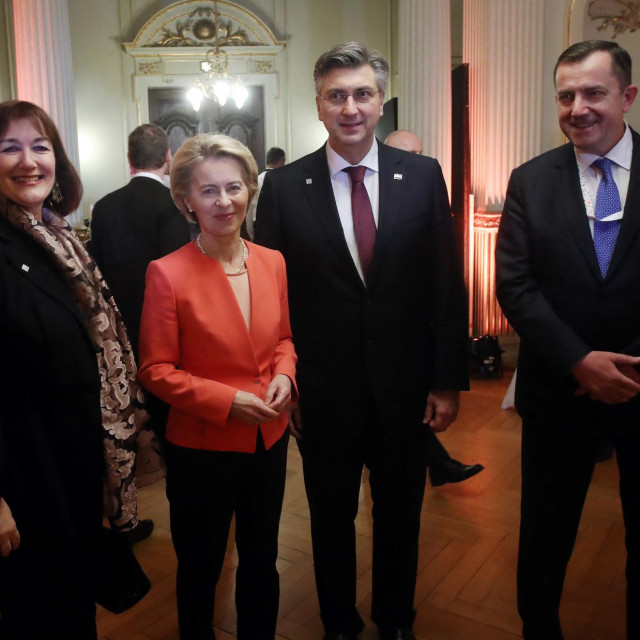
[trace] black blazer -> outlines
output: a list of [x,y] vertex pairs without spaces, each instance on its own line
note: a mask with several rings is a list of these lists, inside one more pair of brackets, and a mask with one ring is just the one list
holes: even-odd
[[4,216],[0,216],[0,349],[3,365],[0,370],[0,493],[8,502],[24,542],[34,536],[68,540],[99,528],[102,516],[102,485],[104,462],[99,392],[100,382],[95,352],[84,322],[66,283],[52,259],[28,236],[11,225]]
[[168,188],[153,178],[135,176],[127,185],[107,195],[96,203],[93,210],[91,228],[91,252],[102,272],[120,310],[137,358],[138,354],[138,340],[145,286],[145,276],[148,263],[181,247],[190,240],[189,224],[175,206]]
[[616,427],[637,426],[640,418],[640,397],[621,405],[606,405],[572,395],[578,384],[568,370],[591,350],[603,350],[640,356],[640,141],[640,136],[633,132],[633,153],[629,187],[620,233],[606,278],[601,276],[585,209],[573,145],[568,144],[541,155],[513,171],[507,193],[496,247],[497,291],[502,309],[521,338],[515,406],[523,416],[530,416],[542,410],[597,410],[602,419]]
[[267,173],[258,203],[256,241],[283,252],[287,265],[290,309],[294,343],[299,357],[298,380],[305,431],[322,428],[328,436],[353,429],[366,408],[363,403],[373,397],[385,426],[399,438],[408,437],[421,423],[430,389],[468,389],[466,345],[467,333],[466,298],[455,242],[446,188],[439,165],[431,158],[411,154],[379,144],[379,221],[375,252],[366,288],[348,251],[333,194],[325,147],[293,163]]

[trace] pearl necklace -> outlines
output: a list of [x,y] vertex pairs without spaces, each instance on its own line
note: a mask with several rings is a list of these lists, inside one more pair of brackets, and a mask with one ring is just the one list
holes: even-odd
[[[246,265],[246,260],[248,256],[248,250],[246,245],[242,238],[240,238],[240,242],[242,250],[242,254],[241,261],[239,268],[233,272],[229,272],[225,271],[226,276],[236,276],[244,274],[247,270]],[[196,238],[195,242],[197,247],[204,256],[210,257],[206,252],[203,247],[201,243],[201,233]]]

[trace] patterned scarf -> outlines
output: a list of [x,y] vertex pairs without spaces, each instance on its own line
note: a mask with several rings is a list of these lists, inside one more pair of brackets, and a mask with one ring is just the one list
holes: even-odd
[[137,504],[136,459],[139,438],[151,446],[143,455],[148,465],[150,457],[156,455],[153,436],[146,426],[148,415],[144,407],[144,394],[136,379],[136,367],[130,343],[118,309],[99,269],[81,242],[64,219],[53,211],[44,209],[41,223],[33,215],[12,202],[1,199],[0,205],[6,212],[7,219],[17,228],[25,232],[52,257],[65,278],[86,325],[95,350],[101,383],[100,400],[101,405],[106,474],[104,485],[104,514],[115,528],[128,530],[138,524]]

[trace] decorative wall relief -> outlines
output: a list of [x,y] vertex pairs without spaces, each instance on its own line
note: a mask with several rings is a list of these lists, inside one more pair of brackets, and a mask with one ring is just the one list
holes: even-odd
[[588,6],[588,15],[593,20],[603,20],[597,30],[602,31],[611,27],[613,32],[612,37],[614,38],[619,34],[625,33],[627,31],[633,32],[640,28],[640,1],[636,0],[592,0]]
[[248,46],[262,44],[250,40],[245,30],[235,25],[229,20],[221,20],[217,7],[199,7],[189,14],[185,20],[178,20],[172,25],[174,30],[169,27],[164,27],[157,41],[150,43],[150,46],[166,47],[171,46]]

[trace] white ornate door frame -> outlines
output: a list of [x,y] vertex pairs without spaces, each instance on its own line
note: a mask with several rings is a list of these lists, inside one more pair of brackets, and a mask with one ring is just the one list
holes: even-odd
[[[284,43],[277,40],[267,25],[251,12],[227,0],[183,0],[173,4],[154,15],[139,31],[133,42],[122,44],[131,61],[131,101],[128,114],[130,129],[149,120],[149,88],[185,87],[185,92],[193,83],[194,78],[201,75],[200,62],[205,59],[207,51],[218,45],[228,54],[228,75],[239,75],[245,84],[262,87],[264,98],[265,145],[287,147],[286,140],[285,107],[281,82],[286,77]],[[214,11],[219,13],[217,34],[214,25]]]

